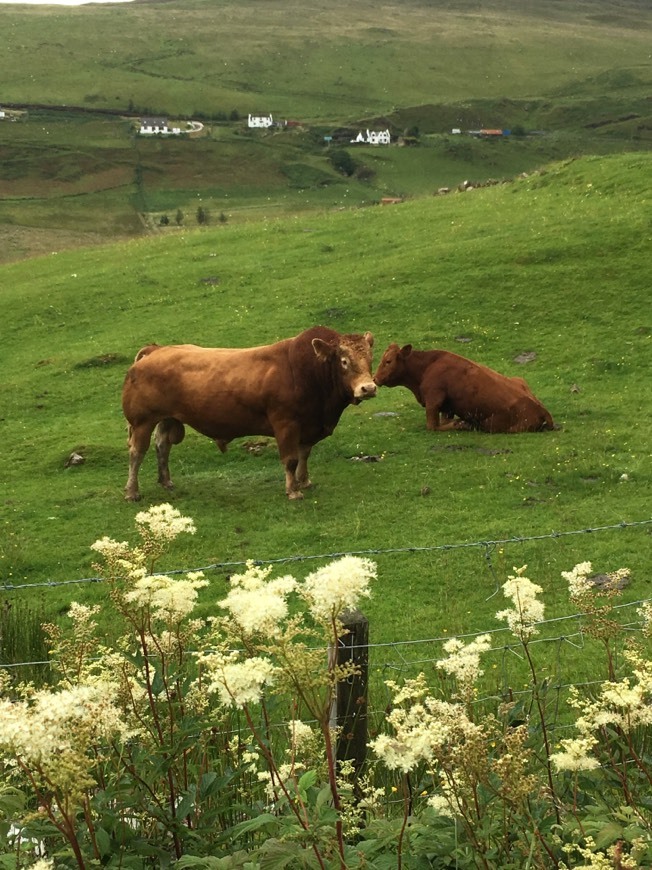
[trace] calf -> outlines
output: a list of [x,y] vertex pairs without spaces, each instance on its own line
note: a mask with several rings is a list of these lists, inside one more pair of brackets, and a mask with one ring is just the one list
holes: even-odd
[[531,432],[555,428],[551,415],[533,394],[524,380],[518,377],[507,377],[485,366],[445,350],[417,351],[410,344],[400,347],[393,342],[385,351],[374,376],[375,383],[380,386],[404,386],[411,390],[419,403],[426,408],[426,427],[432,431],[444,431],[452,429],[473,429],[493,433],[512,433]]

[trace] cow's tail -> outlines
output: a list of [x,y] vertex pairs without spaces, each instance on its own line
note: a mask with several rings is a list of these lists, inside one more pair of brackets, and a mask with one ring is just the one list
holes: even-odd
[[138,362],[142,358],[147,356],[160,347],[159,345],[154,343],[143,347],[138,351],[135,357],[134,362]]

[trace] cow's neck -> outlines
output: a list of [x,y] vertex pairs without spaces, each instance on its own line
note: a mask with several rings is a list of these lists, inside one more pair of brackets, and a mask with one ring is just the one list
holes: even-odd
[[436,350],[428,351],[423,351],[413,350],[408,356],[406,361],[402,380],[402,384],[413,392],[418,401],[421,402],[421,393],[420,386],[425,372],[430,365],[440,356],[441,352]]

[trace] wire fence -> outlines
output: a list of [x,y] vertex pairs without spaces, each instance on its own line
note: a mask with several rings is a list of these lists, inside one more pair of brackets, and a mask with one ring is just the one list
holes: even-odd
[[[554,729],[569,728],[566,702],[571,687],[590,691],[602,683],[596,677],[594,640],[587,631],[586,615],[577,612],[543,620],[535,625],[537,633],[528,643],[542,663],[544,685],[552,714],[550,724]],[[254,560],[215,562],[204,566],[161,572],[171,576],[200,571],[231,571],[242,568],[252,561],[259,566],[333,560],[345,556],[406,556],[411,554],[478,550],[498,588],[499,579],[493,564],[493,556],[497,550],[514,544],[533,543],[625,530],[642,530],[652,527],[652,519],[531,535],[446,544],[342,551],[314,554],[304,554]],[[451,638],[451,634],[438,634],[430,637],[372,642],[366,646],[369,662],[369,687],[374,706],[369,708],[369,719],[380,729],[391,699],[391,692],[385,681],[400,682],[424,672],[429,681],[444,680],[436,664],[445,657],[444,644]],[[526,704],[533,696],[522,648],[507,626],[454,634],[457,639],[466,643],[482,635],[491,636],[491,647],[483,656],[484,676],[475,703],[489,707],[507,701],[513,705]],[[619,622],[621,637],[619,656],[627,636],[642,638],[642,620],[638,612],[651,598],[641,598],[612,606],[611,616]],[[48,581],[20,584],[0,583],[0,590],[7,594],[24,589],[48,589],[70,585],[104,583],[99,576],[60,581]],[[13,674],[34,669],[47,669],[51,662],[42,656],[12,662],[6,654],[1,654],[0,669]],[[578,669],[578,656],[589,662]],[[0,624],[0,647],[3,640]]]
[[[620,530],[652,527],[652,519],[635,521],[622,521],[606,525],[525,536],[514,536],[497,539],[485,539],[468,542],[387,548],[371,548],[356,550],[344,550],[315,554],[298,554],[285,556],[210,563],[206,565],[172,570],[158,573],[173,576],[181,574],[227,570],[242,568],[251,563],[260,566],[267,565],[271,566],[314,561],[332,560],[348,556],[370,557],[374,556],[403,555],[423,553],[450,552],[461,550],[478,549],[484,550],[484,555],[493,573],[492,555],[496,548],[508,545],[561,539],[581,535]],[[104,583],[103,578],[96,576],[59,581],[47,580],[38,582],[17,584],[7,580],[0,581],[0,590],[7,592],[36,588],[52,588],[70,585]]]

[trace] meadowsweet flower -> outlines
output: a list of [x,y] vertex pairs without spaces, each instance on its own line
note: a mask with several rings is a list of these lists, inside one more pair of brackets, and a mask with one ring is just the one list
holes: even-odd
[[125,601],[133,603],[142,608],[150,607],[155,618],[165,621],[169,620],[178,621],[189,615],[194,608],[197,601],[199,589],[208,585],[208,581],[204,577],[202,572],[189,572],[185,578],[175,578],[164,575],[146,575],[135,582],[133,589],[125,594]]
[[600,765],[597,759],[588,754],[597,743],[597,739],[590,736],[584,736],[571,739],[564,739],[560,741],[563,751],[551,754],[550,759],[558,771],[569,771],[573,772],[597,769]]
[[505,597],[511,598],[515,609],[506,609],[497,613],[495,618],[507,621],[509,627],[513,634],[523,642],[539,633],[535,625],[543,619],[544,611],[544,604],[537,599],[537,595],[543,591],[539,585],[533,583],[523,575],[528,565],[524,565],[520,568],[514,568],[515,575],[510,575],[507,582],[502,586]]
[[92,782],[88,773],[96,760],[91,757],[90,748],[112,738],[126,739],[130,735],[120,710],[112,701],[118,690],[115,685],[106,681],[97,680],[93,685],[81,685],[57,691],[40,690],[24,701],[0,700],[0,755],[10,763],[20,760],[21,764],[30,768],[36,781],[44,781],[48,790],[54,787],[73,797]]
[[128,542],[118,542],[106,536],[96,541],[91,545],[90,549],[99,553],[108,559],[112,559],[116,557],[121,558],[127,558],[130,554],[130,548]]
[[246,573],[232,576],[230,580],[231,588],[226,598],[219,602],[219,606],[228,610],[233,618],[247,635],[259,632],[269,636],[278,635],[280,623],[286,618],[288,612],[287,597],[296,587],[297,581],[290,575],[268,581],[272,568],[261,568],[248,561]]
[[85,624],[85,625],[89,624],[93,616],[100,612],[100,606],[96,605],[92,606],[80,604],[73,601],[70,605],[68,612],[69,616],[75,625]]
[[480,655],[491,648],[491,637],[488,633],[476,637],[466,645],[457,638],[452,638],[444,643],[444,651],[448,653],[448,657],[437,661],[437,667],[456,678],[462,687],[472,686],[483,672],[480,668]]
[[592,564],[589,560],[581,563],[576,564],[574,568],[568,572],[562,571],[561,575],[568,583],[569,594],[571,599],[575,600],[580,598],[591,590],[591,585],[588,580],[592,570]]
[[453,819],[456,818],[456,813],[453,811],[448,798],[443,795],[433,795],[428,799],[427,804],[435,810],[437,814],[444,817]]
[[315,734],[310,726],[300,720],[290,720],[288,723],[291,739],[292,748],[294,752],[300,751],[302,747],[314,740]]
[[135,516],[135,521],[141,528],[141,533],[148,531],[154,538],[164,540],[172,540],[180,534],[186,532],[194,535],[196,530],[193,520],[187,517],[183,517],[177,509],[173,508],[170,504],[166,503],[154,506],[145,511],[140,512]]
[[206,666],[210,680],[206,692],[217,693],[221,702],[225,706],[243,707],[248,704],[259,702],[265,687],[273,684],[278,669],[267,659],[260,657],[252,657],[241,661],[237,660],[237,653],[224,654],[217,652],[200,656],[200,661]]
[[437,750],[463,732],[468,736],[475,727],[468,719],[460,705],[441,701],[428,696],[420,702],[413,703],[409,709],[395,707],[386,718],[391,733],[380,735],[368,745],[388,768],[406,773],[414,769],[419,763],[432,761]]
[[385,685],[394,693],[392,702],[395,707],[403,704],[407,701],[411,701],[420,699],[426,696],[429,690],[424,673],[420,673],[415,679],[405,679],[403,686],[399,686],[395,681],[389,680],[385,680]]
[[311,613],[318,622],[329,622],[346,611],[356,609],[361,598],[370,596],[369,582],[377,576],[376,565],[370,560],[353,556],[345,556],[307,575],[301,592],[308,604]]

